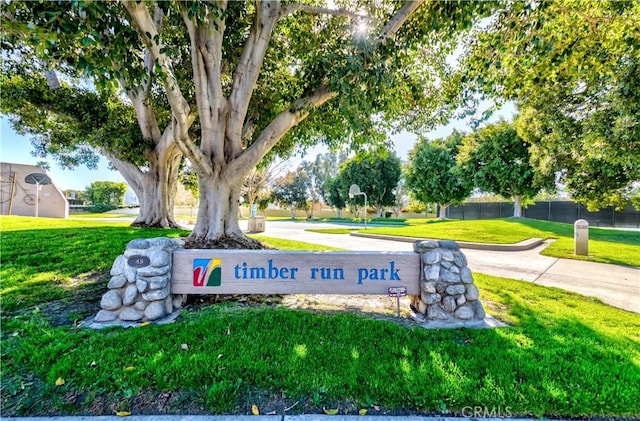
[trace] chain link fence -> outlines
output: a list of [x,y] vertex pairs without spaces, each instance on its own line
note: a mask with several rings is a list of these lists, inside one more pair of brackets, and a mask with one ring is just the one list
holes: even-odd
[[[581,204],[569,201],[541,201],[523,208],[523,216],[527,218],[567,223],[573,224],[577,219],[584,219],[588,221],[590,226],[603,227],[640,228],[640,211],[629,205],[621,211],[617,211],[612,207],[602,209],[596,212],[590,212]],[[514,203],[504,202],[469,202],[458,206],[449,206],[446,212],[446,218],[468,220],[502,218],[513,216]]]

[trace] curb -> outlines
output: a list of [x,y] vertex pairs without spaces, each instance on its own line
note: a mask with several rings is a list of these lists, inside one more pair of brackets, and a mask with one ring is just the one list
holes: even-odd
[[[502,244],[480,243],[471,242],[455,241],[459,246],[461,248],[494,251],[523,251],[532,249],[544,243],[544,240],[539,238],[531,238],[518,243],[508,244]],[[377,239],[413,243],[417,241],[429,241],[433,239],[421,238],[399,236],[395,236],[379,234],[353,233],[350,233],[351,236]]]

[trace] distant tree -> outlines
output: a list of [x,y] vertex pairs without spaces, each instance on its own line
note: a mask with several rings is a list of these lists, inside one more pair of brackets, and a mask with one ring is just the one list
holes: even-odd
[[199,192],[197,179],[197,175],[193,169],[190,165],[187,165],[179,172],[178,177],[179,182],[183,185],[185,189],[191,193],[194,197],[198,197]]
[[415,199],[414,197],[410,196],[409,199],[409,204],[407,207],[407,211],[415,213],[421,214],[425,213],[425,218],[429,212],[430,212],[432,204],[426,204],[422,202]]
[[46,161],[38,161],[35,165],[41,168],[45,171],[50,171],[51,167],[49,163]]
[[406,186],[406,181],[402,178],[398,183],[395,189],[394,199],[394,203],[392,207],[395,217],[399,218],[403,208],[405,207],[408,202],[408,192]]
[[88,204],[90,200],[87,194],[86,190],[81,190],[69,189],[63,191],[64,195],[70,202],[70,204],[80,205],[84,205]]
[[308,193],[310,185],[308,174],[299,166],[295,172],[289,172],[284,176],[276,179],[272,189],[272,195],[273,199],[279,206],[289,208],[291,211],[291,218],[295,220],[295,214],[296,210],[307,210]]
[[[342,181],[343,188],[347,187],[344,193],[347,194],[350,185],[357,184],[362,192],[367,193],[368,205],[375,207],[377,216],[383,216],[385,207],[394,205],[395,199],[394,190],[397,186],[402,172],[401,161],[393,151],[381,149],[377,149],[373,151],[366,152],[347,161],[342,168],[340,174]],[[364,205],[364,197],[360,195],[347,200],[348,202],[360,206]]]
[[533,199],[543,188],[552,189],[554,180],[536,175],[536,171],[530,162],[530,144],[521,138],[512,123],[501,122],[484,127],[465,137],[457,158],[461,172],[465,178],[471,180],[474,186],[484,192],[495,193],[507,199],[512,199],[514,203],[514,210],[513,217],[518,218],[522,217],[522,208],[523,200]]
[[242,195],[245,199],[247,206],[251,209],[254,204],[259,202],[263,199],[269,199],[269,183],[272,182],[284,171],[285,167],[286,161],[278,161],[270,160],[267,164],[263,164],[251,170],[244,181],[242,189]]
[[324,199],[326,203],[334,208],[338,217],[342,219],[342,211],[347,205],[347,200],[348,196],[347,194],[349,186],[344,183],[344,181],[338,173],[336,175],[328,178],[325,184],[325,194]]
[[103,205],[120,206],[124,205],[124,197],[128,186],[124,183],[105,181],[95,181],[86,189],[87,195],[93,205]]
[[405,178],[408,188],[415,199],[425,204],[436,203],[440,206],[438,219],[446,219],[446,210],[449,205],[463,202],[470,195],[472,188],[470,181],[465,179],[460,172],[456,161],[456,157],[462,141],[462,135],[455,130],[452,135],[445,139],[430,141],[424,138],[419,139],[409,155],[409,163],[406,168]]
[[340,170],[340,166],[347,160],[347,151],[335,152],[331,151],[326,153],[317,155],[314,164],[314,168],[317,188],[321,198],[324,203],[333,207],[339,215],[346,204],[337,199],[337,203],[341,206],[338,209],[334,204],[334,200],[329,196],[333,196],[336,200],[335,191],[331,192],[331,187],[335,187],[335,182],[331,181],[336,178]]

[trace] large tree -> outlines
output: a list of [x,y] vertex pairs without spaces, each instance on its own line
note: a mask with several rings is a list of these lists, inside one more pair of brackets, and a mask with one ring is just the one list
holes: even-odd
[[[43,2],[39,3],[9,2],[3,12],[2,30],[6,41],[55,65],[81,69],[96,78],[96,88],[116,81],[131,96],[144,139],[157,139],[177,148],[191,163],[198,176],[200,197],[198,219],[188,241],[192,245],[211,247],[220,239],[246,242],[237,220],[241,183],[249,171],[274,147],[290,151],[294,144],[312,143],[321,133],[337,135],[347,133],[355,141],[368,141],[377,131],[397,123],[427,124],[442,120],[441,111],[452,107],[459,83],[452,83],[446,60],[455,47],[461,31],[471,27],[475,18],[492,5],[485,2],[365,2],[350,4],[350,8],[331,8],[294,2],[266,1],[244,2],[142,2],[125,0],[117,2]],[[164,126],[149,98],[155,91],[163,94],[169,113]],[[197,120],[198,136],[191,136],[190,130]]]
[[438,219],[446,219],[446,210],[449,205],[460,203],[469,197],[472,189],[472,184],[461,172],[456,160],[462,141],[462,135],[455,130],[452,135],[445,139],[440,139],[431,141],[425,138],[419,138],[409,155],[409,162],[406,167],[405,178],[407,187],[415,199],[425,204],[434,203],[440,205]]
[[640,1],[623,1],[580,0],[576,1],[508,2],[497,12],[476,42],[469,48],[468,67],[472,72],[468,80],[474,81],[479,89],[496,98],[515,101],[521,110],[517,126],[520,136],[532,144],[532,158],[542,172],[559,175],[573,197],[594,209],[610,205],[620,205],[620,200],[640,178]]
[[[133,108],[122,101],[113,90],[96,91],[69,83],[57,81],[52,85],[46,76],[53,76],[36,66],[9,64],[4,61],[0,84],[2,95],[1,113],[8,115],[13,127],[18,133],[31,135],[34,155],[42,157],[53,156],[63,168],[73,168],[83,164],[90,168],[95,168],[99,153],[106,157],[119,172],[135,192],[140,204],[139,215],[132,224],[136,226],[177,227],[173,214],[177,175],[183,155],[168,136],[148,127],[139,127]],[[135,105],[141,100],[134,93],[129,94]]]
[[530,144],[521,138],[512,123],[501,122],[486,126],[465,137],[457,159],[462,174],[468,179],[472,181],[473,185],[483,191],[497,194],[514,201],[514,217],[518,218],[522,216],[522,208],[523,200],[532,199],[545,187],[552,188],[554,179],[537,176],[535,168],[530,163],[531,158],[529,150]]

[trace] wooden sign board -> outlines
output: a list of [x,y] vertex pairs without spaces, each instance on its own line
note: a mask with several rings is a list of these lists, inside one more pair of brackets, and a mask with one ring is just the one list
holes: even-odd
[[391,287],[405,287],[407,294],[416,295],[420,293],[419,283],[420,255],[413,252],[293,252],[273,250],[214,250],[188,249],[174,251],[171,287],[171,293],[178,294],[293,294],[303,293],[326,294],[369,294],[386,295]]

